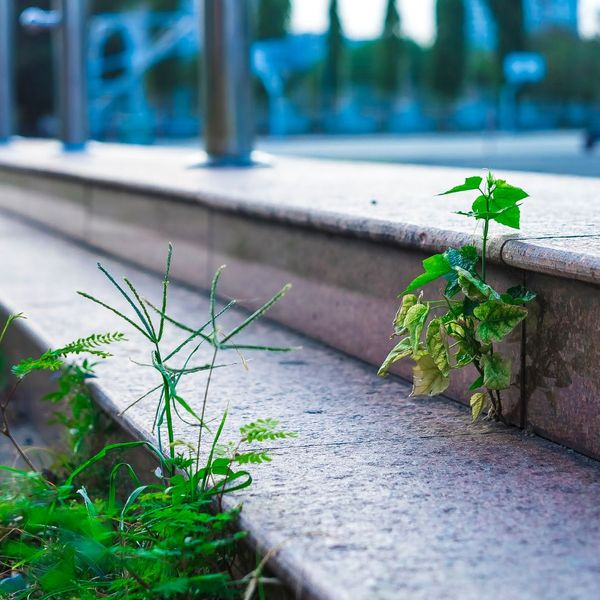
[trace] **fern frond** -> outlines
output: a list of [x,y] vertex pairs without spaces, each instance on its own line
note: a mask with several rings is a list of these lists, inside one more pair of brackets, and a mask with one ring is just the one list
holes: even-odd
[[123,333],[115,332],[114,333],[96,334],[76,340],[58,349],[45,351],[38,359],[28,358],[13,366],[11,370],[14,375],[20,379],[23,378],[33,371],[45,370],[53,372],[57,371],[63,367],[65,358],[72,355],[89,354],[102,358],[107,358],[111,356],[111,353],[100,349],[101,346],[123,341],[126,339]]
[[20,379],[21,379],[33,371],[40,370],[44,370],[54,372],[59,370],[63,366],[64,362],[60,357],[56,356],[53,352],[49,350],[36,359],[32,358],[28,358],[13,366],[11,370],[14,375]]
[[297,437],[297,433],[279,429],[279,421],[271,418],[259,419],[251,423],[240,428],[240,432],[242,436],[242,441],[249,443],[256,441],[259,442],[270,440],[284,439]]
[[241,465],[250,464],[261,464],[267,462],[272,462],[272,458],[267,450],[258,450],[242,453],[236,454],[234,457],[234,461]]
[[102,358],[106,358],[112,356],[109,352],[99,349],[99,347],[125,341],[126,339],[124,334],[120,332],[113,332],[115,333],[93,334],[85,338],[81,338],[74,341],[61,348],[57,349],[53,351],[55,355],[63,357],[85,353],[91,354]]

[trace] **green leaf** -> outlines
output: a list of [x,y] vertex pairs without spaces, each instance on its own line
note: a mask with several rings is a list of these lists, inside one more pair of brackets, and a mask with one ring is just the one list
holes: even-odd
[[413,370],[413,388],[410,396],[419,396],[428,395],[430,396],[442,393],[446,390],[449,384],[449,377],[443,374],[432,359],[428,354],[424,354],[416,360],[416,365]]
[[36,359],[28,358],[13,366],[11,370],[14,375],[20,379],[22,379],[29,374],[34,371],[44,370],[52,372],[58,371],[63,366],[64,362],[60,357],[56,355],[53,351],[49,350]]
[[498,223],[515,229],[520,229],[520,208],[516,205],[515,205],[492,214],[491,218]]
[[491,183],[494,185],[490,196],[481,195],[474,201],[471,212],[465,213],[458,213],[465,216],[496,221],[501,224],[516,229],[520,229],[520,209],[517,203],[528,196],[526,192],[520,188],[512,186],[501,180],[498,180]]
[[452,268],[445,255],[446,254],[436,254],[424,260],[422,263],[424,269],[424,273],[415,278],[400,295],[402,295],[415,290],[451,272]]
[[464,184],[455,187],[438,195],[446,195],[466,191],[478,190],[480,187],[482,182],[482,178],[478,176],[474,176],[466,179]]
[[468,391],[473,391],[483,386],[484,379],[483,375],[481,375],[469,386]]
[[239,453],[235,455],[234,460],[239,464],[261,464],[267,462],[271,462],[272,458],[268,450],[257,450],[243,453]]
[[501,295],[501,300],[508,304],[522,304],[530,302],[534,300],[537,296],[537,294],[531,291],[520,285],[508,289],[506,293]]
[[396,335],[400,335],[405,329],[404,322],[409,309],[414,306],[417,302],[417,297],[413,294],[407,294],[402,297],[402,302],[395,316],[394,321],[394,330]]
[[462,348],[457,352],[456,359],[456,367],[463,367],[473,362],[474,358],[471,352],[466,349]]
[[[463,338],[465,334],[464,328],[453,320],[444,323],[445,329],[449,336],[456,338]],[[452,315],[452,320],[454,317]],[[444,317],[441,318],[444,320]]]
[[529,194],[522,189],[511,185],[502,180],[496,180],[496,185],[493,191],[493,199],[499,202],[512,202],[513,204],[530,196]]
[[488,212],[488,202],[487,196],[481,195],[473,202],[472,206],[471,213],[474,217],[479,218],[485,218]]
[[470,317],[474,316],[474,309],[482,303],[478,300],[473,300],[468,297],[465,297],[462,304],[462,310],[464,315]]
[[458,275],[453,267],[460,267],[470,272],[475,273],[475,268],[479,259],[477,250],[474,246],[466,245],[459,249],[449,248],[444,254],[450,265],[453,269],[444,276],[448,283],[445,290],[444,295],[450,298],[460,291],[460,286],[458,282]]
[[224,457],[220,457],[213,460],[210,469],[211,473],[215,475],[221,475],[225,476],[229,474],[231,470],[231,459]]
[[472,300],[483,301],[491,298],[499,300],[499,294],[477,276],[460,267],[454,267],[454,270],[457,274],[458,278],[458,282],[462,290],[466,297]]
[[413,354],[411,339],[407,337],[398,343],[390,352],[382,364],[378,371],[378,376],[384,377],[388,374],[390,367],[396,362]]
[[527,316],[528,312],[525,308],[518,306],[508,304],[495,300],[490,300],[474,309],[474,316],[481,321],[477,328],[477,334],[479,339],[484,343],[489,343],[502,340],[507,335]]
[[450,259],[450,251],[452,250],[457,251],[452,248],[448,250],[448,257],[453,267],[454,266],[460,266],[469,271],[469,266],[472,267],[476,264],[479,258],[478,252],[475,246],[470,245],[466,245],[459,248],[458,253],[458,260],[455,261]]
[[413,353],[416,354],[418,350],[419,341],[429,312],[429,307],[424,304],[416,304],[408,310],[405,320],[405,326],[408,331]]
[[472,421],[475,422],[480,415],[484,407],[486,399],[486,393],[476,393],[471,396],[470,400],[470,404],[472,415]]
[[450,367],[447,343],[445,336],[445,329],[443,328],[441,320],[438,318],[432,320],[428,327],[426,337],[426,347],[429,354],[441,373],[446,376],[450,373]]
[[483,379],[484,386],[491,390],[499,390],[506,389],[510,386],[511,376],[511,364],[510,360],[505,358],[499,353],[495,353],[492,355],[487,355],[481,358],[484,372]]
[[280,429],[278,420],[269,418],[257,420],[240,428],[240,432],[242,436],[242,440],[248,443],[297,437],[297,433],[285,431]]

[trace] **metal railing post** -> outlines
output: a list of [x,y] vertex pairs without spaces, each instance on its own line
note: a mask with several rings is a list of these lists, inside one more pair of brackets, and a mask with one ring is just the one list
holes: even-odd
[[87,44],[87,21],[89,4],[88,0],[53,0],[53,11],[45,11],[34,8],[25,10],[21,15],[21,24],[29,30],[53,30],[55,57],[57,68],[57,102],[60,125],[60,137],[65,151],[80,151],[84,149],[88,138],[88,122],[86,62]]
[[1,0],[0,3],[0,144],[7,143],[14,132],[14,68],[13,55],[14,33],[14,11],[13,0]]
[[254,113],[252,103],[251,48],[253,25],[253,0],[203,0],[203,86],[204,142],[206,153],[206,166],[250,166],[262,162],[253,151],[254,139]]
[[58,70],[58,100],[61,128],[61,138],[65,150],[70,151],[83,150],[88,139],[88,108],[86,67],[87,39],[88,0],[54,0],[55,9],[62,15],[60,26],[54,31],[57,52]]

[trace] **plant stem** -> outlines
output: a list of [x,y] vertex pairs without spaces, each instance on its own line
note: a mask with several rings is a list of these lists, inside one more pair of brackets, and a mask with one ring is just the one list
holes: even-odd
[[[162,371],[162,384],[164,393],[165,409],[165,413],[167,424],[167,429],[169,445],[169,455],[172,461],[175,458],[174,433],[173,423],[171,409],[171,400],[170,385],[166,375]],[[158,343],[155,343],[155,356],[156,362],[160,367],[164,367],[162,360]]]
[[4,401],[0,403],[0,415],[2,423],[0,433],[6,437],[11,443],[21,457],[33,472],[39,472],[37,468],[35,467],[17,441],[13,436],[10,430],[10,427],[6,412],[11,401],[22,379],[18,379],[13,386]]
[[200,424],[197,447],[196,464],[196,469],[198,472],[199,466],[201,445],[202,439],[202,434],[204,426],[205,411],[206,407],[209,389],[218,351],[219,347],[215,345],[205,388],[204,394],[201,414],[200,419]]
[[501,422],[505,424],[506,424],[506,421],[503,415],[502,408],[502,402],[500,392],[500,390],[496,390],[497,403],[498,407],[498,417]]
[[[487,248],[489,228],[489,219],[485,219],[484,226],[482,244],[482,279],[485,284],[486,282],[486,278]],[[486,200],[486,211],[490,212],[489,211],[489,200]]]
[[20,456],[33,472],[39,472],[38,470],[29,459],[20,445],[12,435],[9,428],[8,423],[4,414],[2,415],[4,423],[3,428],[1,432],[5,437],[7,437]]

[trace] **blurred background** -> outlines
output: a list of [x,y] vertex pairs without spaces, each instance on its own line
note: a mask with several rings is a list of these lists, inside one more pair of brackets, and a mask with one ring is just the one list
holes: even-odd
[[[258,145],[273,153],[352,159],[509,168],[600,176],[600,156],[594,150],[600,135],[600,0],[307,0],[256,0],[256,36],[251,59],[255,80],[256,127],[263,140]],[[94,139],[139,144],[194,144],[202,126],[200,108],[201,3],[196,0],[94,0],[90,22],[88,57],[90,127]],[[18,133],[28,136],[56,136],[50,35],[32,36],[21,29],[16,40]],[[17,13],[32,5],[48,8],[50,1],[17,0]]]

